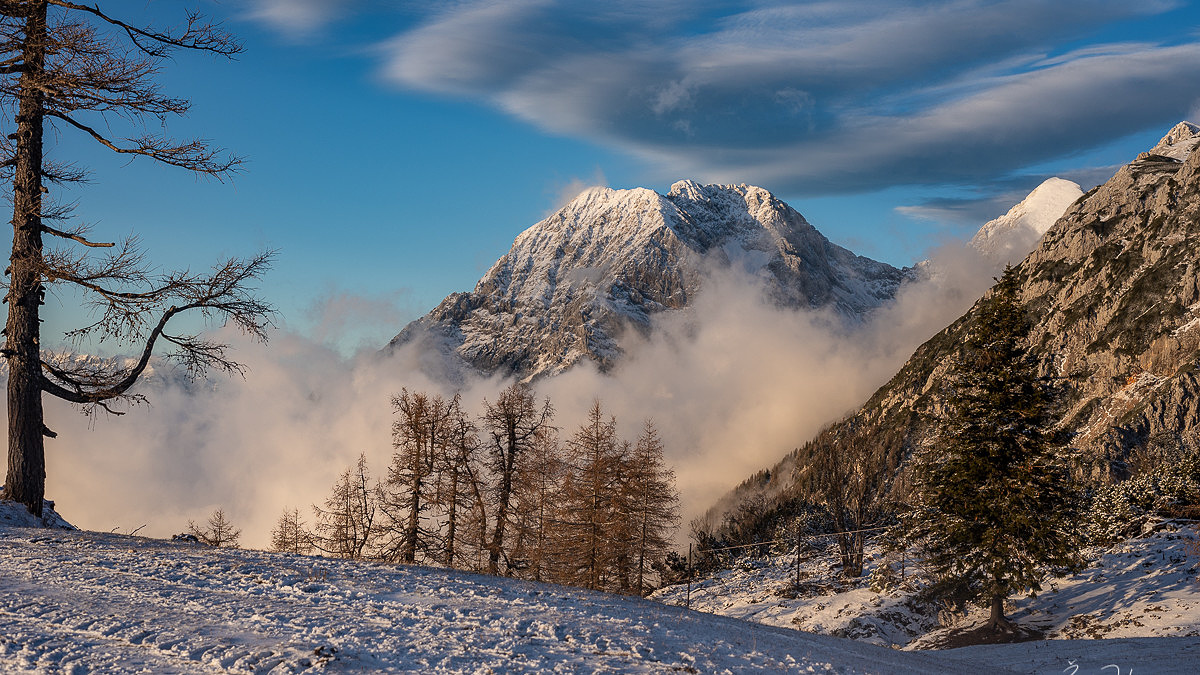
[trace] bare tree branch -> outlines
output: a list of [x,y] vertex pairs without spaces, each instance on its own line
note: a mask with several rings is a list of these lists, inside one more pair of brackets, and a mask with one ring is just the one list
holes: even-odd
[[[74,205],[57,205],[47,198],[47,183],[80,182],[87,175],[70,165],[53,165],[45,156],[46,123],[71,126],[116,153],[144,157],[221,180],[237,171],[243,161],[200,140],[177,141],[152,133],[102,133],[116,115],[144,131],[153,117],[160,123],[189,111],[189,101],[161,95],[155,79],[165,58],[180,48],[233,57],[242,46],[220,27],[195,12],[186,12],[183,24],[167,30],[135,26],[103,13],[98,2],[87,4],[65,0],[0,0],[0,116],[16,126],[0,138],[0,174],[11,186],[13,238],[5,288],[8,313],[1,354],[8,361],[9,463],[2,496],[21,502],[32,514],[41,515],[45,485],[44,436],[54,434],[45,427],[41,400],[45,392],[92,410],[113,410],[104,403],[115,398],[141,400],[129,390],[146,369],[157,346],[170,345],[167,357],[183,362],[195,376],[212,367],[240,373],[241,367],[226,356],[227,345],[166,330],[170,320],[195,309],[206,321],[235,326],[263,341],[274,311],[253,294],[252,282],[270,267],[271,253],[223,262],[205,276],[184,271],[163,274],[150,271],[135,240],[105,245],[85,236],[86,228],[46,224],[67,219]],[[69,363],[45,357],[40,348],[43,327],[40,313],[47,289],[65,283],[83,290],[88,304],[101,315],[90,325],[67,333],[69,339],[97,338],[135,345],[139,358],[118,366]],[[44,235],[60,239],[69,250],[45,247]]]
[[113,243],[100,243],[92,242],[83,237],[79,234],[59,230],[42,224],[42,230],[47,233],[58,237],[75,241],[88,247],[97,248],[109,248],[116,245]]
[[[159,339],[177,346],[179,350],[166,357],[182,362],[193,376],[203,375],[210,368],[241,373],[244,367],[225,356],[229,345],[209,341],[196,336],[180,336],[168,334],[165,329],[174,316],[193,310],[199,310],[209,317],[218,317],[260,340],[266,340],[266,329],[271,326],[272,312],[263,302],[252,297],[246,287],[248,280],[258,277],[269,269],[272,254],[268,252],[247,260],[233,259],[218,267],[211,276],[178,281],[173,285],[159,290],[161,296],[174,298],[185,302],[166,308],[156,324],[146,337],[140,355],[131,367],[118,371],[73,372],[42,359],[43,374],[41,385],[47,393],[76,404],[92,404],[124,395],[138,379],[147,367]],[[137,315],[143,315],[147,308],[138,308]]]
[[148,137],[125,139],[134,144],[134,147],[121,147],[91,128],[60,112],[47,111],[47,115],[62,120],[89,135],[98,142],[113,151],[122,154],[130,154],[146,156],[163,163],[184,168],[223,180],[223,176],[237,170],[242,162],[240,158],[232,157],[222,160],[216,159],[217,151],[210,148],[205,142],[197,140],[172,147],[169,142],[162,138]]
[[98,6],[90,6],[59,0],[47,0],[50,5],[89,13],[114,26],[121,28],[136,47],[151,57],[162,58],[175,48],[180,48],[210,52],[231,57],[241,52],[243,48],[232,36],[220,29],[220,25],[206,22],[201,15],[195,12],[188,12],[182,33],[173,34],[169,31],[159,32],[136,27],[102,13]]

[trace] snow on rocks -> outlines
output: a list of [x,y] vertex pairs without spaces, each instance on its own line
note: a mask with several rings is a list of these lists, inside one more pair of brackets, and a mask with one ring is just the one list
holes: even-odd
[[762,285],[770,301],[786,307],[828,308],[854,326],[873,310],[892,298],[909,273],[855,254],[828,241],[803,216],[764,189],[743,185],[705,185],[681,180],[665,196],[644,188],[617,190],[599,187],[588,189],[553,214],[518,235],[508,253],[501,257],[468,293],[452,294],[425,316],[410,324],[390,342],[389,350],[411,342],[433,341],[452,362],[457,358],[479,372],[513,374],[523,379],[559,373],[586,359],[594,362],[603,370],[612,367],[622,357],[624,335],[649,335],[653,317],[690,306],[712,269],[735,269]]
[[1181,162],[1187,159],[1190,154],[1200,143],[1200,126],[1187,121],[1182,121],[1169,131],[1146,155],[1156,155],[1170,158]]

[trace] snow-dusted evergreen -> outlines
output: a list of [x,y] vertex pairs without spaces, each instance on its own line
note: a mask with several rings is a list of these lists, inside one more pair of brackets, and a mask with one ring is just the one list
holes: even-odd
[[592,188],[518,236],[509,252],[498,260],[470,293],[454,293],[424,317],[412,323],[392,341],[391,346],[425,340],[482,372],[513,374],[523,379],[560,372],[587,358],[608,369],[619,359],[626,331],[648,332],[654,314],[688,306],[702,286],[706,265],[733,266],[763,280],[773,301],[792,307],[829,307],[852,322],[891,298],[906,275],[902,270],[857,255],[828,241],[797,212],[762,188],[743,185],[701,185],[692,181],[676,182],[666,196],[644,188],[624,190]]

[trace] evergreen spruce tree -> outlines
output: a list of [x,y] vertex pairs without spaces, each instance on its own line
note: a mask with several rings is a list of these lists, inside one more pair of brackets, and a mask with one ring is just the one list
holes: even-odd
[[1025,346],[1032,325],[1021,303],[1019,283],[1013,268],[1009,267],[981,305],[949,378],[950,398],[939,442],[917,456],[914,468],[914,508],[901,519],[906,539],[921,548],[926,566],[939,577],[967,591],[967,596],[991,606],[989,625],[995,630],[1012,628],[1003,612],[1004,600],[1013,593],[1040,591],[1039,582],[1048,568],[1078,565],[1077,501],[1071,487],[1064,438],[1055,429],[1056,388],[1037,376],[1036,363]]

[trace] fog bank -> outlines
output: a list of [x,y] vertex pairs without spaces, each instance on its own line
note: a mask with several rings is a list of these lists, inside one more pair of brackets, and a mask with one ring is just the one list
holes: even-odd
[[[384,476],[391,453],[391,396],[402,388],[452,394],[447,386],[424,375],[419,364],[431,357],[412,344],[385,358],[373,349],[350,356],[293,332],[277,331],[266,347],[229,334],[237,358],[249,367],[245,378],[218,378],[187,387],[160,378],[142,388],[151,402],[120,417],[87,418],[60,401],[46,397],[47,422],[60,436],[47,442],[48,496],[67,519],[86,529],[128,531],[159,537],[184,531],[189,519],[201,522],[218,506],[243,532],[243,546],[267,547],[271,528],[284,508],[298,508],[311,521],[310,504],[322,502],[336,477],[364,451],[375,477]],[[972,252],[955,245],[935,254],[925,279],[905,284],[894,302],[875,312],[864,325],[848,329],[826,312],[778,309],[767,302],[756,280],[727,271],[714,273],[689,309],[660,316],[649,339],[629,338],[625,360],[609,375],[584,366],[537,384],[539,397],[550,396],[558,412],[555,423],[569,436],[597,396],[618,419],[621,436],[634,441],[644,419],[651,416],[659,427],[681,491],[685,526],[726,491],[757,470],[770,466],[826,425],[854,409],[893,374],[918,345],[963,313],[990,284],[993,269]],[[464,404],[473,411],[509,383],[496,379],[478,379],[462,388]]]

